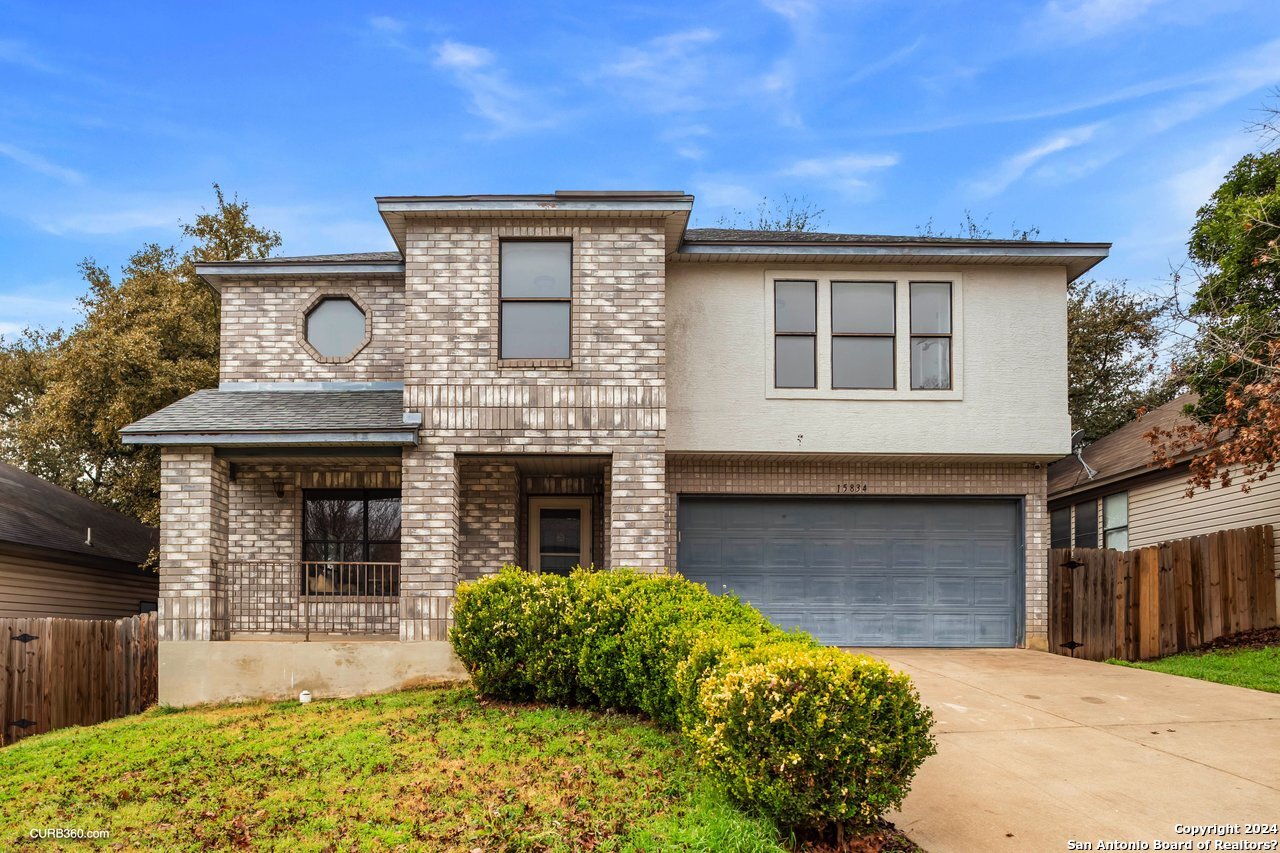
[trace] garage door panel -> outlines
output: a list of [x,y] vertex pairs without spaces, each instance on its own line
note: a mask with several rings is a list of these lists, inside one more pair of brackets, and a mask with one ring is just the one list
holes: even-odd
[[716,592],[733,591],[782,627],[804,629],[823,642],[842,645],[961,646],[1008,646],[1016,643],[1020,621],[1021,577],[1017,503],[1006,500],[764,498],[700,497],[681,497],[678,516],[680,571]]

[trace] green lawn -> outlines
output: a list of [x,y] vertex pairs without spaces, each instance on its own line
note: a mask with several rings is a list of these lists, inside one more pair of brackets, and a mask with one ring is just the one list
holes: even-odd
[[1112,663],[1275,693],[1280,693],[1280,646],[1259,649],[1216,650],[1202,653],[1188,652],[1153,661],[1136,662],[1108,661]]
[[468,688],[411,691],[362,699],[217,707],[178,712],[161,709],[83,729],[70,729],[35,737],[0,751],[0,849],[83,848],[85,841],[30,841],[27,833],[38,826],[110,831],[110,837],[94,844],[147,849],[259,848],[296,850],[404,848],[434,850],[634,850],[779,851],[775,826],[743,815],[703,781],[679,738],[630,716],[483,702]]

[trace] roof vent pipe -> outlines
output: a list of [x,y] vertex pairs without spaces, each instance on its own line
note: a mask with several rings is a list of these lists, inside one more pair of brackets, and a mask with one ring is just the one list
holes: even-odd
[[86,536],[85,545],[91,547],[93,546],[92,537],[92,528],[88,527],[86,530]]

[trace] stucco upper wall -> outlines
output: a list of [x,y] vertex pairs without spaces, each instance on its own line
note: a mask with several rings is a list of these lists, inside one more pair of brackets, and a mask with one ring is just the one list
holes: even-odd
[[[388,278],[364,280],[334,279],[279,281],[238,281],[222,283],[220,373],[221,381],[287,382],[292,381],[402,381],[404,356],[403,325],[404,281]],[[353,359],[339,363],[318,361],[302,344],[303,313],[319,296],[354,293],[371,313],[371,340]]]
[[[1068,452],[1070,426],[1067,410],[1066,328],[1066,273],[1061,267],[906,268],[902,267],[767,267],[763,265],[673,263],[667,269],[668,337],[668,450],[679,451],[1015,455],[1056,458]],[[913,392],[901,389],[895,392],[774,392],[769,381],[771,302],[771,281],[796,274],[852,280],[955,281],[954,391]],[[900,364],[909,360],[904,308],[899,300],[897,357]],[[819,362],[823,360],[823,303],[820,295]]]

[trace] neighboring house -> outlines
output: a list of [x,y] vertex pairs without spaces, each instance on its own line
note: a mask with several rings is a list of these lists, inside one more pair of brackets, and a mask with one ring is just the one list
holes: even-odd
[[61,617],[85,619],[115,619],[157,609],[159,578],[155,571],[140,568],[159,543],[156,529],[4,463],[0,463],[0,617]]
[[[1153,448],[1146,435],[1156,428],[1170,430],[1187,421],[1183,411],[1198,398],[1186,393],[1082,448],[1083,460],[1093,472],[1092,476],[1075,456],[1067,456],[1049,466],[1049,498],[1052,547],[1105,547],[1123,550],[1222,530],[1265,524],[1280,526],[1280,477],[1270,477],[1243,490],[1241,481],[1226,487],[1216,484],[1187,498],[1190,461],[1195,453],[1184,454],[1172,467],[1152,467]],[[1280,563],[1280,538],[1276,555]]]
[[[560,573],[577,564],[679,571],[717,591],[734,590],[779,622],[841,645],[1045,646],[1048,526],[1045,467],[1067,451],[1066,284],[1107,256],[1108,245],[687,229],[693,198],[678,192],[560,192],[550,195],[379,198],[377,204],[398,251],[197,265],[222,298],[221,382],[124,429],[125,442],[162,445],[161,699],[172,702],[313,690],[358,693],[454,670],[446,639],[456,585],[512,563]],[[400,642],[339,643],[354,634]]]

